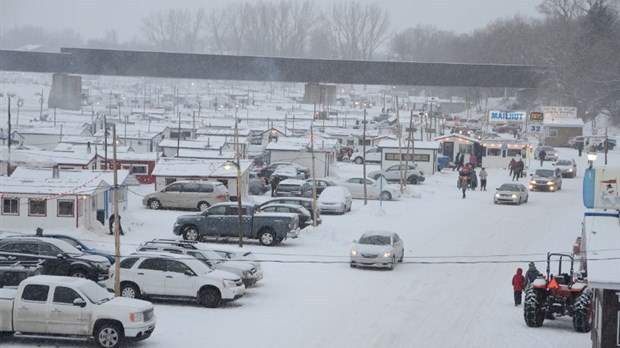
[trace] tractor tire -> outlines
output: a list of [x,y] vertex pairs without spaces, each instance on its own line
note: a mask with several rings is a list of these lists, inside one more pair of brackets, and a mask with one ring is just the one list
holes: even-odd
[[587,333],[591,330],[591,309],[592,293],[592,289],[586,288],[583,292],[577,299],[574,309],[573,318],[573,324],[575,331]]
[[543,324],[545,317],[545,309],[543,308],[542,297],[542,290],[532,289],[534,288],[530,288],[525,291],[524,308],[524,318],[525,322],[528,327],[539,327]]

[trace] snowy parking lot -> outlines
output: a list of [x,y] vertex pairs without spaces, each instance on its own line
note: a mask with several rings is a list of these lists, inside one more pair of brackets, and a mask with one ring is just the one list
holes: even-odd
[[[153,336],[135,347],[201,347],[208,346],[297,347],[523,347],[543,344],[548,347],[585,347],[590,345],[590,335],[575,332],[569,317],[545,321],[542,328],[529,328],[524,324],[522,307],[514,307],[510,280],[517,267],[526,268],[528,261],[534,261],[542,273],[547,251],[568,252],[579,233],[584,209],[581,202],[582,176],[565,180],[561,192],[530,192],[529,203],[518,206],[492,204],[495,187],[511,180],[506,169],[489,169],[488,191],[469,191],[465,200],[455,185],[458,173],[447,169],[428,178],[424,184],[408,187],[409,191],[401,200],[385,202],[373,201],[354,200],[351,213],[343,215],[323,215],[323,224],[315,229],[309,227],[302,231],[300,238],[286,241],[275,247],[265,247],[248,240],[242,249],[252,251],[263,263],[264,279],[240,299],[216,309],[203,308],[193,304],[155,301],[155,310],[158,320]],[[152,191],[152,187],[143,186],[132,190],[129,210],[123,213],[123,255],[133,251],[139,243],[154,238],[173,238],[172,226],[177,216],[186,212],[171,210],[150,210],[141,206],[141,195]],[[349,268],[348,256],[352,241],[369,229],[394,230],[403,238],[406,259],[392,271]],[[84,346],[83,342],[47,341],[38,339],[12,338],[3,342],[2,347],[29,347]],[[362,165],[339,163],[336,172],[341,178],[361,174]],[[587,165],[586,157],[578,157],[575,149],[561,148],[561,157],[575,157],[580,174]],[[112,236],[91,234],[84,237],[112,250]],[[235,240],[217,246],[237,250]],[[620,161],[619,152],[613,152],[608,159],[613,163]],[[538,161],[531,160],[531,168],[539,168]],[[603,163],[600,155],[596,163]]]

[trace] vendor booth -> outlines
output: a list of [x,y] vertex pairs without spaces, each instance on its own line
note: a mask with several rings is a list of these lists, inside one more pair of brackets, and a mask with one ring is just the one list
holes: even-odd
[[[531,144],[525,141],[509,139],[482,139],[480,142],[482,154],[481,161],[481,166],[488,168],[507,168],[509,163],[512,158],[519,159],[519,158],[528,159],[532,149]],[[529,161],[527,161],[525,166],[529,167]]]

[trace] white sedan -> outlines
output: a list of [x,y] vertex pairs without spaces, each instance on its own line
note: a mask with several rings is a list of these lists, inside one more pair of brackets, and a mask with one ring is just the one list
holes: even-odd
[[367,199],[374,199],[391,200],[400,198],[400,191],[393,185],[388,184],[386,180],[381,177],[377,180],[374,180],[370,178],[358,177],[354,177],[345,180],[339,183],[340,186],[343,186],[349,190],[353,198],[360,199],[364,199],[364,182],[366,183],[367,193]]
[[327,186],[321,193],[317,200],[317,205],[321,213],[332,212],[342,214],[351,210],[352,202],[352,196],[348,189],[342,186]]
[[372,267],[387,268],[392,270],[397,262],[403,262],[404,254],[404,245],[402,240],[397,233],[388,231],[371,231],[363,234],[358,241],[354,241],[354,244],[350,252],[350,265],[352,268],[357,267]]

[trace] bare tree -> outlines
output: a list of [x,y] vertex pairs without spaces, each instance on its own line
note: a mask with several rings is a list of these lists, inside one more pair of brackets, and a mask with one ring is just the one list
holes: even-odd
[[168,51],[199,52],[202,48],[202,39],[201,34],[205,13],[203,9],[193,12],[186,10],[173,9],[167,12],[151,13],[151,15],[143,19],[142,31],[148,43],[152,45],[158,50]]
[[333,5],[330,12],[325,15],[324,19],[327,26],[330,39],[330,43],[338,58],[351,59],[365,59],[370,60],[377,49],[387,38],[390,24],[389,15],[386,10],[381,8],[375,4],[362,5],[356,2],[342,2]]
[[538,11],[550,17],[558,18],[564,21],[571,21],[579,15],[583,13],[584,4],[584,0],[544,0],[541,4],[537,6]]

